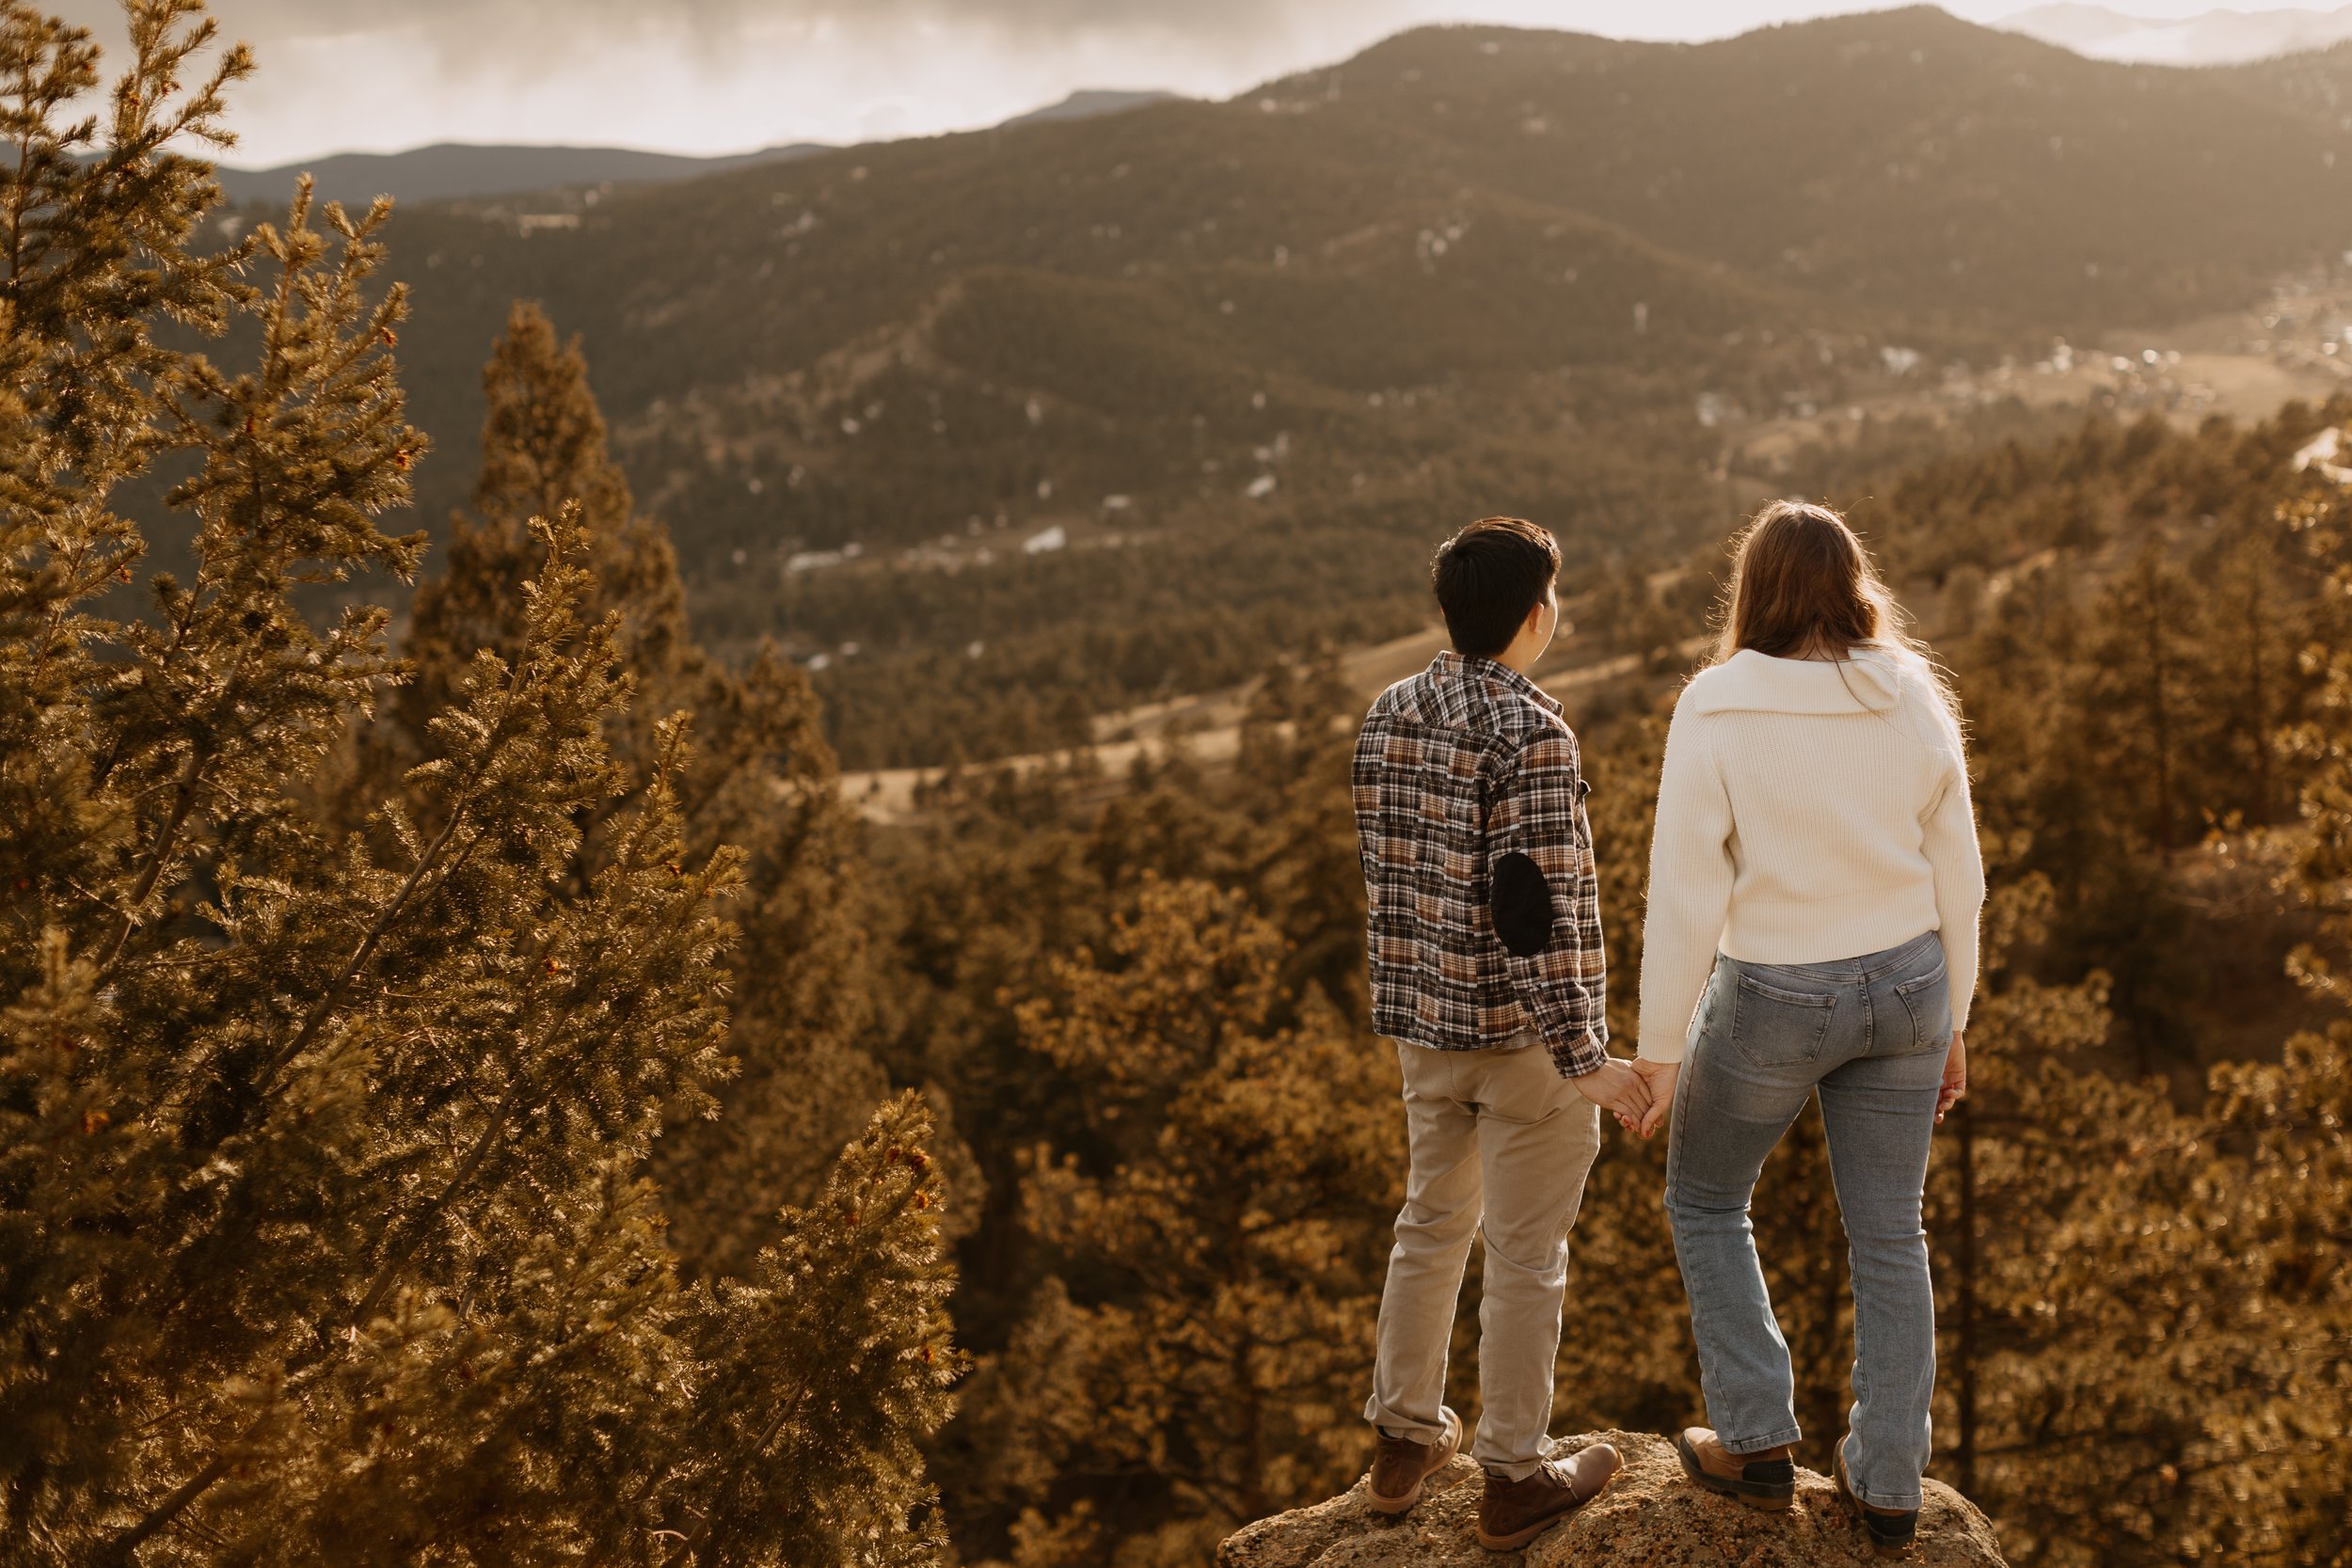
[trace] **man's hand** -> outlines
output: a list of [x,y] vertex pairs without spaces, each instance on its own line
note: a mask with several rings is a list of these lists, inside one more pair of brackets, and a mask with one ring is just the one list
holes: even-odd
[[1647,1140],[1667,1120],[1675,1099],[1681,1063],[1654,1061],[1637,1058],[1631,1064],[1633,1070],[1643,1079],[1650,1096],[1650,1107],[1637,1125],[1628,1128]]
[[1967,1091],[1967,1073],[1963,1032],[1956,1029],[1953,1034],[1939,1091],[1934,1118],[1937,1125],[1941,1125],[1950,1108],[1965,1098]]
[[1615,1114],[1622,1124],[1636,1125],[1648,1110],[1648,1088],[1631,1062],[1610,1056],[1600,1068],[1569,1080],[1582,1098]]

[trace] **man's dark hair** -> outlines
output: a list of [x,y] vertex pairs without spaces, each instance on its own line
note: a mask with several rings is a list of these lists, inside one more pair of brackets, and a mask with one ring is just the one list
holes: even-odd
[[1550,531],[1521,518],[1492,516],[1467,525],[1438,548],[1433,563],[1433,583],[1454,650],[1466,656],[1495,657],[1508,648],[1556,577],[1561,563],[1558,545]]

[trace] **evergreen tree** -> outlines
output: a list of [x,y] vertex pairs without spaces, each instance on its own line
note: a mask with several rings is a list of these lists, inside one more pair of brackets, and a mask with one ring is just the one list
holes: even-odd
[[2295,599],[2304,585],[2290,578],[2283,521],[2265,506],[2249,518],[2234,520],[2209,555],[2209,612],[2202,620],[2219,721],[2201,762],[2229,807],[2225,818],[2258,827],[2280,821],[2286,808],[2277,785],[2276,736],[2296,719],[2303,683],[2296,666],[2301,616]]
[[961,1359],[951,1347],[946,1306],[954,1276],[941,1258],[945,1182],[927,1148],[934,1133],[930,1114],[920,1097],[904,1093],[885,1104],[834,1167],[809,1207],[784,1213],[782,1241],[761,1250],[749,1275],[710,1284],[694,1340],[707,1368],[707,1411],[694,1423],[700,1459],[675,1497],[693,1519],[669,1560],[699,1564],[775,1563],[799,1568],[894,1568],[937,1562],[946,1543],[917,1441],[945,1420]]
[[2185,776],[2190,736],[2201,717],[2193,707],[2193,653],[2186,643],[2193,595],[2181,569],[2167,558],[2161,539],[2151,539],[2105,595],[2090,653],[2092,679],[2080,710],[2108,768],[2123,769],[2133,784],[2132,829],[2159,852],[2178,848],[2194,835],[2185,805],[2193,786]]
[[2240,1313],[2262,1320],[2268,1344],[2206,1418],[2215,1470],[2200,1480],[2201,1527],[2191,1539],[2220,1561],[2336,1568],[2352,1561],[2339,1481],[2352,1458],[2352,1242],[2343,1224],[2352,1193],[2352,1026],[2338,1019],[2322,1033],[2305,1033],[2289,1041],[2280,1062],[2233,1065],[2217,1070],[2217,1121],[2225,1150],[2204,1196],[2227,1204],[2233,1229],[2231,1267],[2212,1281]]
[[1369,1028],[1363,877],[1353,808],[1350,770],[1358,704],[1330,651],[1319,649],[1310,659],[1272,671],[1253,695],[1240,733],[1234,780],[1244,800],[1256,802],[1266,820],[1253,832],[1243,875],[1265,913],[1290,943],[1280,980],[1291,996],[1319,995],[1359,1029]]
[[519,590],[545,560],[530,520],[572,506],[583,520],[589,614],[616,616],[622,666],[631,683],[631,707],[608,727],[626,784],[585,819],[577,879],[591,875],[603,855],[607,826],[646,783],[653,741],[646,716],[691,709],[701,742],[677,789],[687,844],[698,854],[723,841],[745,849],[744,937],[735,967],[731,1079],[714,1116],[679,1107],[656,1156],[672,1219],[671,1242],[692,1270],[745,1271],[781,1206],[804,1200],[887,1089],[882,1071],[858,1042],[873,1022],[873,993],[854,895],[855,832],[812,692],[801,672],[766,647],[739,673],[709,660],[689,636],[675,554],[662,524],[637,512],[626,478],[607,452],[606,431],[578,341],[564,345],[537,307],[517,302],[484,372],[487,404],[474,515],[453,517],[447,567],[419,590],[405,650],[415,671],[396,707],[405,741],[384,740],[392,756],[433,752],[427,721],[477,648],[510,648],[518,632]]
[[2307,833],[2298,852],[2297,881],[2304,899],[2321,917],[2323,939],[2292,956],[2292,971],[2305,986],[2341,1004],[2352,1005],[2352,991],[2338,972],[2352,944],[2352,499],[2325,494],[2302,496],[2283,509],[2283,521],[2303,538],[2310,553],[2327,573],[2328,592],[2313,629],[2316,636],[2300,659],[2316,682],[2306,719],[2280,736],[2280,750],[2296,764],[2303,779],[2298,808]]
[[648,709],[658,713],[684,694],[673,688],[695,657],[687,642],[682,585],[666,531],[636,512],[626,478],[608,456],[605,425],[589,386],[587,367],[578,341],[559,345],[553,325],[535,305],[517,301],[483,372],[487,409],[482,437],[483,464],[475,493],[475,515],[452,517],[447,569],[419,589],[406,646],[419,670],[399,705],[402,718],[421,740],[424,719],[446,705],[451,679],[478,648],[510,650],[520,631],[519,589],[545,559],[530,520],[553,516],[567,503],[577,505],[590,543],[586,562],[594,585],[591,619],[610,610],[622,616],[621,648]]
[[[1029,1220],[1085,1293],[1046,1292],[1054,1331],[1019,1347],[1032,1357],[1006,1374],[1023,1399],[1034,1376],[1073,1382],[1088,1419],[1083,1433],[1030,1422],[1031,1437],[1070,1446],[1048,1456],[1053,1468],[1120,1501],[1102,1516],[1124,1562],[1199,1561],[1233,1525],[1342,1486],[1364,1463],[1365,1433],[1359,1416],[1388,1224],[1403,1166],[1392,1079],[1375,1044],[1350,1032],[1326,1005],[1310,1005],[1296,1029],[1275,1028],[1282,940],[1237,898],[1194,882],[1147,886],[1136,917],[1119,923],[1104,958],[1082,956],[1057,966],[1055,994],[1023,1007],[1026,1043],[1079,1086],[1093,1120],[1090,1155],[1040,1148],[1030,1164]],[[1028,1531],[1049,1539],[1084,1524],[1068,1518]]]
[[[238,50],[192,93],[176,86],[212,35],[195,0],[137,0],[105,141],[58,117],[96,78],[87,38],[19,7],[0,14],[8,160],[0,483],[0,862],[13,887],[0,946],[0,1527],[24,1560],[61,1563],[803,1561],[776,1521],[844,1521],[858,1560],[917,1560],[932,1551],[914,1445],[940,1419],[946,1349],[936,1178],[921,1191],[923,1117],[891,1109],[836,1186],[914,1210],[874,1246],[834,1245],[834,1214],[787,1213],[772,1257],[829,1259],[826,1347],[795,1363],[816,1321],[678,1280],[645,1163],[667,1117],[706,1108],[724,1065],[726,962],[744,851],[689,843],[685,786],[699,776],[679,716],[630,730],[626,614],[595,614],[594,541],[573,506],[528,524],[534,569],[516,583],[503,643],[468,652],[441,710],[419,713],[421,757],[372,799],[331,811],[303,790],[395,674],[374,609],[319,632],[294,607],[296,585],[361,568],[412,571],[423,541],[377,531],[419,451],[389,355],[405,297],[369,298],[384,210],[315,227],[306,187],[285,222],[211,260],[188,246],[213,189],[204,166],[167,149],[175,136],[218,139],[220,88],[246,68]],[[112,499],[168,453],[184,467],[163,499],[194,526],[189,580],[154,577],[139,618],[103,619],[99,595],[134,576],[142,536]],[[219,333],[242,313],[259,356],[243,374],[158,343],[165,321]],[[875,1368],[851,1412],[811,1401],[805,1365]],[[837,1460],[852,1417],[872,1462]],[[771,1269],[749,1287],[780,1300],[797,1287]],[[612,736],[636,733],[644,752],[616,759]]]

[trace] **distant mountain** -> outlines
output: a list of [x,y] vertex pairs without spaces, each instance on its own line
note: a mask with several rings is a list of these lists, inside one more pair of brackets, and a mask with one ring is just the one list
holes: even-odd
[[315,176],[318,198],[358,207],[382,193],[403,203],[470,199],[569,186],[675,181],[831,150],[820,144],[794,144],[741,154],[702,157],[613,148],[439,144],[395,153],[342,153],[257,170],[222,167],[217,173],[229,200],[283,203],[301,171]]
[[1120,112],[1177,98],[1176,94],[1162,90],[1086,89],[1072,93],[1061,101],[1012,118],[1002,123],[1009,126],[1060,119],[1084,119]]
[[[1947,365],[2046,357],[2051,343],[2238,308],[2289,272],[2334,262],[2352,245],[2352,49],[2199,72],[2104,63],[1923,7],[1782,26],[1697,46],[1479,26],[1424,28],[1223,103],[1159,102],[1106,117],[861,147],[547,205],[533,218],[476,204],[415,206],[393,222],[389,270],[414,291],[399,350],[412,414],[437,446],[418,475],[421,520],[437,525],[469,490],[482,405],[480,365],[514,298],[533,298],[584,344],[619,453],[644,503],[671,525],[704,636],[732,652],[771,634],[799,657],[828,657],[820,685],[860,766],[1051,745],[1056,704],[1130,706],[1175,681],[1221,686],[1315,635],[1339,642],[1407,631],[1427,610],[1417,580],[1436,530],[1501,510],[1557,524],[1580,576],[1622,551],[1669,559],[1720,531],[1754,495],[1722,468],[1725,424],[1937,385]],[[955,736],[911,722],[895,698],[909,681],[971,708]]]
[[2323,49],[2352,39],[2352,5],[2334,11],[2286,9],[2243,12],[2217,9],[2190,19],[2150,19],[2088,4],[2055,4],[2020,12],[1996,25],[2098,59],[2184,66],[2243,64],[2306,50]]
[[[739,154],[700,156],[598,147],[441,144],[393,153],[342,153],[256,170],[223,167],[217,173],[229,201],[282,203],[305,169],[314,175],[318,198],[357,208],[383,193],[402,203],[470,200],[580,186],[675,182],[834,150],[824,144],[798,142]],[[1014,117],[1004,125],[1087,119],[1125,111],[1175,97],[1168,92],[1092,89],[1074,92],[1057,103]]]

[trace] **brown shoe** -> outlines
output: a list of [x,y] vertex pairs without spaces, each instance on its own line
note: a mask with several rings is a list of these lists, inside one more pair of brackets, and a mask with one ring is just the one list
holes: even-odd
[[1862,1501],[1851,1487],[1843,1458],[1842,1442],[1834,1455],[1833,1477],[1837,1496],[1861,1520],[1876,1552],[1883,1557],[1901,1555],[1916,1539],[1917,1511],[1884,1510]]
[[1425,1444],[1378,1432],[1375,1460],[1368,1480],[1368,1503],[1377,1513],[1392,1515],[1406,1513],[1421,1499],[1426,1478],[1448,1464],[1458,1450],[1462,1431],[1460,1417],[1450,1408],[1440,1406],[1446,1432],[1436,1444]]
[[1487,1473],[1475,1531],[1479,1545],[1492,1551],[1518,1549],[1599,1495],[1624,1465],[1622,1454],[1611,1444],[1598,1442],[1564,1460],[1546,1460],[1532,1475],[1515,1481]]
[[1756,1452],[1735,1455],[1724,1448],[1713,1429],[1693,1426],[1682,1432],[1677,1447],[1686,1474],[1702,1488],[1734,1497],[1752,1509],[1775,1512],[1790,1509],[1795,1490],[1792,1447],[1787,1444]]

